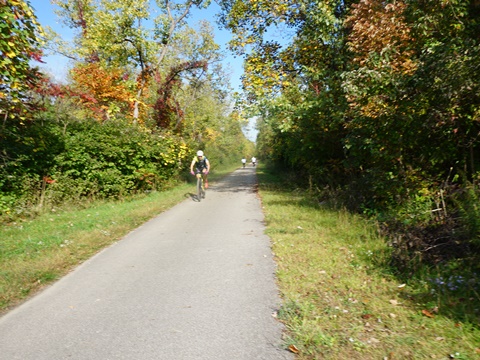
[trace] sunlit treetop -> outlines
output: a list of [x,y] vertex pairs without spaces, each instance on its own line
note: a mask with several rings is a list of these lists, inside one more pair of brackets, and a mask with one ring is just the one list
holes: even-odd
[[38,76],[37,71],[31,67],[30,60],[41,61],[41,54],[40,48],[43,31],[36,18],[28,1],[20,0],[0,0],[0,100],[2,110],[8,113],[12,116],[19,111],[25,101],[26,91],[33,87]]

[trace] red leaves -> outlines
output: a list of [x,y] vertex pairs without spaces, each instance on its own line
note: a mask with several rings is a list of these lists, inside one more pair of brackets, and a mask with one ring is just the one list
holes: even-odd
[[154,107],[156,114],[156,122],[158,127],[165,128],[170,128],[172,119],[177,118],[177,123],[175,126],[176,131],[181,121],[180,121],[183,117],[183,112],[180,108],[177,101],[172,96],[172,92],[175,86],[180,85],[180,76],[182,72],[191,71],[199,69],[206,71],[208,65],[206,61],[192,61],[188,62],[185,62],[176,66],[172,67],[163,84],[159,87],[158,94],[159,96]]
[[57,181],[47,176],[46,175],[43,179],[43,181],[47,184],[52,184],[56,182]]

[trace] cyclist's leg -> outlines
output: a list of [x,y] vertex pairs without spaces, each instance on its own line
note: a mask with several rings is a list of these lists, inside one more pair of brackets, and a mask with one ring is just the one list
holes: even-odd
[[201,200],[202,192],[202,176],[201,172],[197,169],[195,171],[197,181],[196,186],[197,198],[199,202]]
[[208,180],[207,169],[203,169],[202,172],[203,179],[204,183],[204,188],[207,189],[208,189]]

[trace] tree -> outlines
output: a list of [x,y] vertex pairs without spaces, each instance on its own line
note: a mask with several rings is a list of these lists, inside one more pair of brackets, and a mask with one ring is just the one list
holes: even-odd
[[[222,1],[224,12],[224,25],[235,33],[232,47],[245,57],[243,86],[249,101],[266,124],[260,124],[259,147],[266,150],[271,158],[295,168],[299,173],[309,172],[319,179],[325,179],[332,173],[331,168],[337,169],[344,158],[343,143],[343,124],[346,107],[346,100],[342,84],[342,74],[348,65],[350,55],[345,45],[346,30],[342,26],[350,1],[289,1],[262,0],[258,1]],[[279,34],[290,34],[282,39],[271,37],[269,33]],[[268,140],[271,144],[262,144]]]
[[[194,106],[205,87],[214,94],[226,88],[226,83],[222,77],[224,73],[219,64],[222,56],[219,52],[219,47],[214,41],[213,28],[207,22],[200,22],[198,31],[188,26],[178,33],[171,45],[171,49],[168,55],[164,60],[164,69],[168,71],[165,75],[159,73],[157,82],[158,86],[155,104],[155,115],[156,123],[163,128],[169,128],[178,132],[185,127],[185,116],[189,107]],[[215,111],[216,107],[210,110]]]
[[[471,71],[478,67],[478,19],[479,7],[470,1],[443,2],[439,7],[427,2],[402,2],[360,1],[352,10],[347,22],[352,29],[349,39],[349,46],[354,55],[352,67],[344,76],[350,107],[349,136],[346,142],[352,155],[350,165],[367,169],[365,173],[376,174],[370,181],[380,184],[391,192],[388,196],[392,202],[396,192],[403,195],[433,186],[457,175],[464,174],[470,177],[475,173],[475,144],[480,132],[477,119],[479,106],[478,89],[480,81],[477,71]],[[387,177],[379,181],[380,173]]]
[[28,113],[25,107],[27,98],[27,92],[33,88],[40,75],[37,69],[31,67],[30,60],[41,61],[41,53],[40,48],[43,31],[38,22],[34,14],[28,1],[20,0],[0,0],[0,52],[1,56],[0,61],[0,114],[14,117],[20,115],[24,118]]
[[[222,4],[224,26],[233,32],[232,48],[245,58],[243,85],[248,98],[264,122],[259,139],[270,143],[258,144],[274,158],[322,182],[333,180],[339,186],[351,188],[356,199],[352,203],[376,207],[399,202],[398,198],[435,186],[448,176],[451,167],[456,174],[464,173],[472,178],[479,164],[474,154],[478,151],[479,121],[479,31],[480,7],[478,1],[463,0],[428,2],[393,0],[330,1],[224,0]],[[292,36],[281,41],[270,36],[280,25]]]
[[114,2],[105,0],[53,0],[59,8],[59,14],[68,26],[79,30],[76,41],[77,46],[71,56],[81,61],[101,61],[108,67],[118,68],[123,67],[136,77],[136,95],[133,100],[133,119],[137,123],[140,113],[140,104],[144,103],[144,92],[155,73],[161,65],[176,34],[185,24],[185,20],[192,7],[205,7],[209,2],[188,0],[184,2],[178,2],[166,0],[156,0],[156,9],[160,12],[156,18],[152,18],[151,0],[123,0]]
[[114,117],[118,113],[124,113],[129,111],[133,104],[134,93],[128,87],[126,76],[121,69],[111,68],[105,68],[96,62],[76,66],[72,71],[72,79],[74,82],[73,92],[71,94],[79,99],[81,103],[91,110],[94,117],[102,121],[109,120]]

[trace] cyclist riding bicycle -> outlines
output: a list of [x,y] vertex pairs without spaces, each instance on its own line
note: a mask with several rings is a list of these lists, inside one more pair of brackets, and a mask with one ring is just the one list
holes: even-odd
[[210,164],[208,160],[204,155],[203,151],[199,150],[196,155],[193,159],[191,163],[190,170],[191,174],[195,176],[197,174],[202,174],[203,180],[204,180],[205,188],[208,188],[208,181],[207,176],[210,170]]
[[255,167],[256,165],[256,158],[254,157],[252,157],[251,162],[252,162],[252,166]]
[[241,160],[243,168],[245,168],[246,164],[246,158],[242,158],[242,160]]

